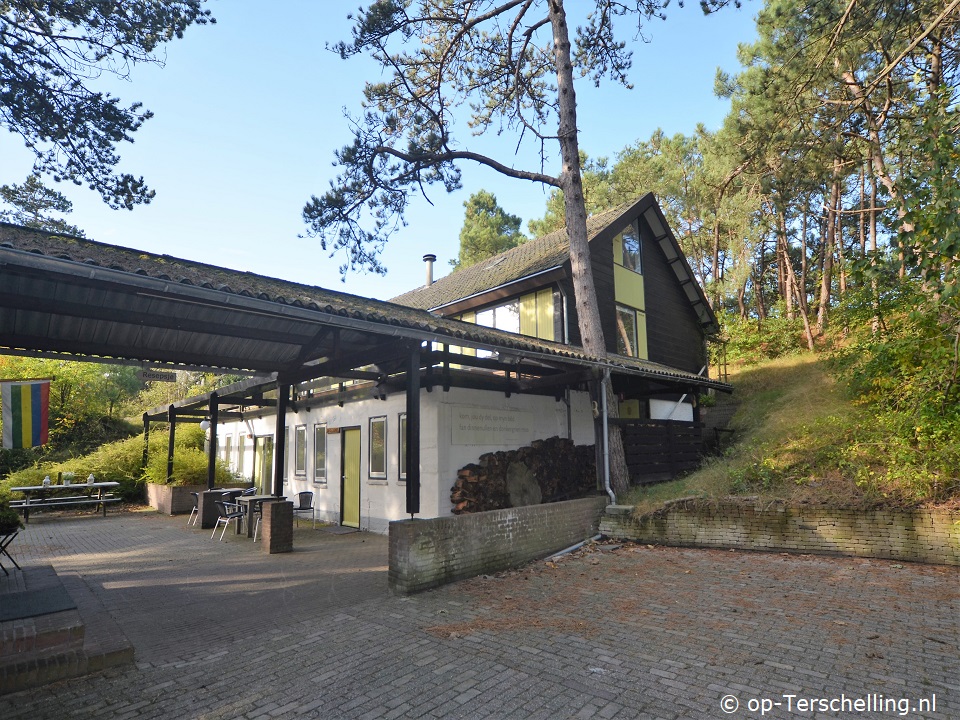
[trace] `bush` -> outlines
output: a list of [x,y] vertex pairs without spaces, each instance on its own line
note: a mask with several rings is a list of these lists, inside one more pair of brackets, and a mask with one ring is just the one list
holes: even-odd
[[[177,485],[206,485],[208,475],[208,457],[202,449],[192,448],[179,448],[174,451],[174,471],[172,481],[168,484]],[[167,484],[167,454],[151,454],[144,475],[146,482],[158,484]],[[233,475],[221,460],[217,457],[215,472],[215,483],[220,486],[228,485],[235,479]]]
[[[104,445],[88,455],[56,463],[44,463],[12,473],[3,483],[7,488],[14,486],[40,485],[45,475],[56,481],[58,474],[73,473],[77,482],[82,482],[92,473],[98,481],[121,483],[117,493],[126,501],[142,501],[144,497],[146,476],[141,467],[143,456],[143,435]],[[203,452],[204,433],[196,426],[178,426],[174,451],[175,478],[196,477],[197,467],[202,464],[202,479],[198,484],[206,483],[206,456]],[[149,446],[148,469],[158,463],[162,463],[162,472],[153,476],[163,478],[158,482],[166,482],[166,468],[167,443],[154,441]],[[218,463],[217,481],[230,480],[231,474]],[[186,469],[181,474],[180,467]]]
[[802,318],[787,319],[781,309],[777,306],[766,319],[749,318],[745,319],[734,313],[721,313],[720,318],[723,334],[727,339],[726,347],[727,361],[731,363],[755,364],[764,360],[774,359],[807,351]]

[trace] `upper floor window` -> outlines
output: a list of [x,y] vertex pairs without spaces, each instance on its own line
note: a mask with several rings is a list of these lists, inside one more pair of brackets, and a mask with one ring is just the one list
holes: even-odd
[[628,307],[617,305],[617,353],[621,355],[632,357],[638,356],[638,342],[637,311]]
[[615,262],[627,269],[642,275],[641,246],[640,238],[633,224],[624,230],[614,241],[614,256]]
[[504,304],[476,312],[476,324],[514,333],[520,333],[520,314],[519,301],[515,299]]

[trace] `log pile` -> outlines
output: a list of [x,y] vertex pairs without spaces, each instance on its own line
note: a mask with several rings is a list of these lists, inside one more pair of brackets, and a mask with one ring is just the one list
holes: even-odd
[[[579,498],[594,494],[597,488],[594,446],[575,446],[571,440],[553,437],[545,440],[536,440],[528,446],[512,451],[499,451],[482,455],[477,463],[469,464],[459,470],[450,494],[454,515],[512,507],[511,495],[507,480],[508,476],[532,475],[539,487],[543,503]],[[517,463],[523,464],[522,468],[515,467]]]

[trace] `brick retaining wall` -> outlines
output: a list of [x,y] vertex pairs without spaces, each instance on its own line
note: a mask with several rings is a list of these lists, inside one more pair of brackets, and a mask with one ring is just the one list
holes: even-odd
[[597,533],[598,523],[608,500],[606,496],[490,511],[452,517],[395,521],[389,526],[389,585],[395,592],[413,593],[465,578],[510,568],[566,548]]
[[677,546],[736,548],[754,550],[846,555],[915,561],[960,566],[960,512],[945,510],[832,510],[816,508],[775,506],[768,508],[733,502],[703,507],[695,501],[677,501],[658,512],[639,519],[633,517],[631,506],[610,506],[600,524],[600,532],[614,538]]

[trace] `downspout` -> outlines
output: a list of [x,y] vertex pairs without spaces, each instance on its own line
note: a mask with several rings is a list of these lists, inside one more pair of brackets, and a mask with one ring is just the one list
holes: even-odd
[[602,415],[603,455],[603,476],[605,489],[611,500],[611,504],[616,504],[617,498],[610,485],[610,466],[608,432],[607,395],[607,389],[610,378],[610,372],[609,368],[605,368],[603,372],[603,377],[601,381]]

